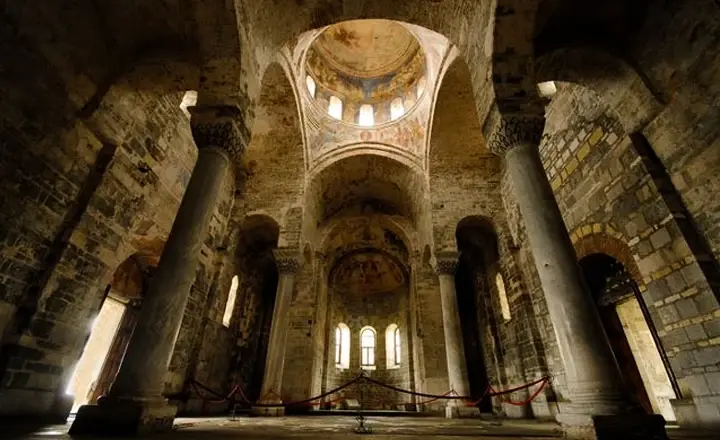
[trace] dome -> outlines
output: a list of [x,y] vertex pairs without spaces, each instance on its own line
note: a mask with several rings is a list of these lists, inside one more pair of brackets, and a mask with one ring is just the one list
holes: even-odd
[[339,23],[328,27],[317,37],[308,50],[306,58],[306,76],[307,91],[330,116],[351,123],[362,125],[375,125],[394,120],[409,112],[423,95],[425,87],[426,61],[424,51],[415,36],[402,24],[387,20],[353,20]]

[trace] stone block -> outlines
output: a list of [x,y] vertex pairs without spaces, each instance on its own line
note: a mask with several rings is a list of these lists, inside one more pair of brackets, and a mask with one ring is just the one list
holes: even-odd
[[172,427],[177,408],[173,405],[168,404],[163,398],[156,401],[101,400],[98,405],[85,405],[80,408],[69,432],[72,435],[89,435],[101,437],[112,436],[128,436],[170,431]]

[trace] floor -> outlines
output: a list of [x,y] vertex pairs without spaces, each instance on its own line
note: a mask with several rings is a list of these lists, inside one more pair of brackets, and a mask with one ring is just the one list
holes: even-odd
[[[156,439],[183,440],[199,440],[240,438],[244,440],[289,439],[320,439],[327,440],[368,437],[353,433],[358,424],[354,417],[336,416],[261,418],[240,417],[233,421],[227,418],[215,418],[177,419],[174,432],[152,437]],[[372,430],[371,438],[377,440],[409,440],[413,437],[420,439],[454,440],[481,439],[506,440],[536,440],[562,437],[555,423],[527,420],[510,420],[496,421],[473,419],[461,419],[390,417],[369,417],[366,423]],[[70,424],[49,426],[33,431],[9,433],[3,430],[3,440],[63,440],[71,438],[66,434]],[[671,428],[667,430],[672,439],[716,439],[719,437],[698,435]]]

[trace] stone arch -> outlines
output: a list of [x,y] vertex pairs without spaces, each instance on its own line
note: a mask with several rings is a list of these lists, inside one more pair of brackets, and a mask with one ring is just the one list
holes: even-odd
[[592,254],[605,254],[614,258],[622,264],[639,286],[644,287],[643,277],[632,255],[631,249],[625,241],[623,236],[608,225],[598,223],[578,226],[571,234],[571,238],[576,254],[578,260]]
[[413,169],[417,172],[421,172],[422,169],[415,156],[411,153],[388,144],[373,142],[361,142],[344,144],[317,158],[313,161],[313,165],[308,174],[312,177],[320,173],[326,168],[330,167],[337,162],[356,156],[369,155],[376,155],[391,159],[401,163],[407,167]]
[[282,219],[288,210],[295,206],[302,192],[305,171],[301,124],[295,90],[286,70],[281,62],[275,62],[266,70],[262,80],[262,89],[254,113],[249,144],[247,152],[237,163],[236,184],[235,217],[241,216],[248,212],[266,212],[275,219]]
[[566,47],[553,50],[543,54],[535,60],[535,69],[537,82],[558,81],[574,83],[588,88],[598,94],[617,116],[626,133],[630,134],[640,130],[660,112],[664,106],[664,99],[631,64],[619,57],[599,47],[581,46],[583,47]]

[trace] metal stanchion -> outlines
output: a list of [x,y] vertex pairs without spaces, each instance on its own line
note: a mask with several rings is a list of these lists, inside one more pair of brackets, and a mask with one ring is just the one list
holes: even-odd
[[353,432],[360,434],[371,434],[372,430],[370,427],[365,425],[365,418],[363,414],[364,404],[364,389],[365,387],[364,372],[361,371],[360,388],[360,400],[359,404],[358,415],[356,419],[358,422],[358,426],[354,428]]

